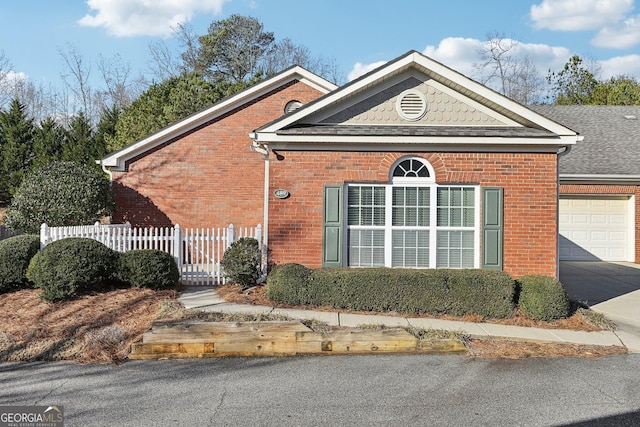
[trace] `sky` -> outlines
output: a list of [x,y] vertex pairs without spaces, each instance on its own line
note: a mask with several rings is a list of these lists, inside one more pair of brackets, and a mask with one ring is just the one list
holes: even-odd
[[574,53],[598,62],[603,79],[624,74],[640,79],[640,6],[633,0],[324,0],[22,0],[0,0],[0,51],[11,66],[12,74],[43,85],[60,83],[62,75],[68,72],[60,53],[72,48],[81,54],[91,67],[92,79],[99,78],[98,63],[100,58],[124,62],[136,74],[150,75],[149,43],[160,40],[177,50],[179,46],[172,30],[179,23],[189,23],[198,34],[205,34],[210,23],[237,14],[255,17],[278,39],[289,38],[296,44],[306,46],[313,55],[334,60],[346,82],[411,50],[416,50],[466,75],[474,74],[473,64],[479,61],[478,50],[491,32],[516,41],[518,55],[529,58],[544,77],[550,71],[559,71]]

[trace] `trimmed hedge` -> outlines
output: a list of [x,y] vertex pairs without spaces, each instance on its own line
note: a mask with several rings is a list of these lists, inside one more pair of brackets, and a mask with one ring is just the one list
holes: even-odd
[[245,289],[255,285],[261,273],[260,266],[260,261],[261,257],[259,243],[255,238],[247,237],[243,237],[232,243],[228,249],[226,250],[220,263],[224,274],[232,283],[239,284]]
[[551,321],[562,318],[567,318],[570,314],[570,303],[563,285],[555,279],[550,277],[539,275],[528,275],[519,278],[517,281],[519,288],[519,299],[518,303],[521,311],[529,317],[536,320]]
[[474,314],[489,318],[505,318],[513,315],[514,305],[515,283],[509,274],[500,271],[435,269],[431,270],[377,268],[356,269],[352,268],[335,268],[309,269],[299,264],[285,264],[275,268],[267,278],[266,296],[277,302],[299,305],[330,306],[343,309],[387,312],[392,311],[409,314],[447,314],[459,316],[467,314]]
[[180,273],[176,264],[173,258],[169,253],[157,250],[147,249],[133,250],[120,254],[119,259],[118,275],[119,279],[136,287],[142,287],[156,289],[165,289],[176,285],[180,277]]
[[32,259],[27,272],[27,278],[42,290],[40,296],[44,301],[53,302],[74,298],[80,289],[100,289],[106,283],[113,279],[118,263],[118,254],[98,241],[87,238],[66,238],[49,244]]
[[29,282],[26,275],[29,264],[31,260],[39,250],[40,241],[38,235],[19,235],[0,241],[0,293],[8,292],[20,289],[26,287]]

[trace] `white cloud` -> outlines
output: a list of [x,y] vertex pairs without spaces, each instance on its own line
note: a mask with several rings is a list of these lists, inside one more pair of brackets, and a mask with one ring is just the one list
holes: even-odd
[[[428,46],[423,50],[424,54],[465,75],[472,77],[477,73],[475,65],[481,62],[481,56],[480,52],[485,42],[477,39],[461,38],[448,38],[442,40],[438,46]],[[549,69],[553,70],[560,69],[571,56],[571,51],[563,47],[557,47],[541,44],[535,44],[523,43],[516,40],[511,40],[515,45],[512,52],[515,57],[521,59],[528,58],[536,67],[539,73],[546,74]]]
[[616,57],[606,60],[600,61],[602,78],[605,79],[622,75],[640,77],[640,55],[634,54],[630,55]]
[[484,42],[476,39],[456,37],[450,37],[441,40],[438,46],[427,46],[422,53],[431,58],[467,76],[471,76],[474,71],[474,65],[479,59],[479,52]]
[[87,4],[94,13],[86,15],[77,22],[81,25],[91,27],[105,27],[110,34],[121,37],[139,36],[143,35],[154,36],[171,36],[173,27],[190,20],[195,12],[211,12],[215,14],[220,14],[224,3],[229,0],[88,0]]
[[563,31],[595,30],[621,22],[629,12],[633,10],[634,0],[543,0],[540,4],[531,6],[530,13],[534,28],[541,29],[545,28],[550,30]]
[[388,61],[380,61],[375,63],[367,64],[363,64],[359,62],[355,64],[352,70],[347,77],[349,81],[351,81],[373,70],[374,69],[379,67]]
[[640,14],[624,21],[623,23],[614,26],[603,28],[591,41],[593,45],[600,47],[623,49],[628,49],[640,44]]
[[[437,46],[429,45],[421,52],[425,55],[473,79],[478,73],[476,66],[481,60],[480,51],[483,45],[484,41],[468,38],[451,37],[443,39]],[[520,59],[528,58],[536,67],[539,74],[545,78],[549,70],[554,71],[560,70],[573,54],[568,48],[541,44],[531,44],[514,41],[518,44],[513,49],[513,54]],[[356,63],[348,76],[350,81],[384,64],[385,61],[368,64]]]

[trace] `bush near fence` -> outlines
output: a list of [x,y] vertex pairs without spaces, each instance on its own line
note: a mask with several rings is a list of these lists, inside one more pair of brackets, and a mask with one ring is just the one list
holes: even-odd
[[31,260],[39,250],[39,237],[36,235],[19,235],[0,241],[0,293],[14,291],[28,286],[29,282],[26,276],[27,269]]
[[221,284],[226,282],[221,266],[221,260],[225,251],[233,242],[245,237],[255,238],[258,242],[262,242],[262,228],[260,224],[255,227],[235,227],[232,223],[227,227],[191,229],[182,229],[178,224],[172,227],[144,228],[133,227],[129,224],[106,225],[95,223],[94,225],[65,227],[48,227],[45,223],[41,227],[40,239],[42,248],[54,241],[70,237],[85,237],[97,240],[114,250],[120,252],[142,249],[150,249],[163,251],[168,253],[174,258],[180,273],[180,282],[189,285],[206,285]]

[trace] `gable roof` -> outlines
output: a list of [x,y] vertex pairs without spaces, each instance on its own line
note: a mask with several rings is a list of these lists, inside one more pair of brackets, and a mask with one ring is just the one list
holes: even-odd
[[104,169],[108,168],[119,171],[124,170],[126,161],[145,153],[166,142],[176,137],[186,133],[206,123],[293,81],[299,81],[316,89],[322,93],[326,93],[337,88],[334,84],[298,66],[293,66],[272,77],[218,102],[209,108],[194,114],[147,137],[110,154],[102,159],[97,161]]
[[[273,148],[287,147],[293,149],[318,148],[318,144],[330,144],[334,148],[348,144],[389,144],[391,137],[395,145],[436,144],[470,144],[513,145],[516,137],[518,143],[526,146],[543,145],[558,147],[575,144],[578,139],[576,132],[521,105],[475,81],[415,51],[410,52],[335,90],[306,105],[294,112],[256,129],[253,135],[256,144],[267,144]],[[437,121],[432,117],[431,122],[403,122],[389,123],[384,120],[357,123],[357,113],[366,116],[365,106],[375,104],[374,98],[387,96],[386,103],[399,98],[400,89],[411,86],[427,85],[438,97],[462,104],[472,110],[479,118],[472,124]]]
[[640,106],[605,106],[583,105],[562,106],[558,105],[540,105],[530,107],[538,112],[575,130],[584,136],[584,141],[572,148],[571,152],[560,158],[559,170],[561,179],[588,179],[631,180],[640,181]]

